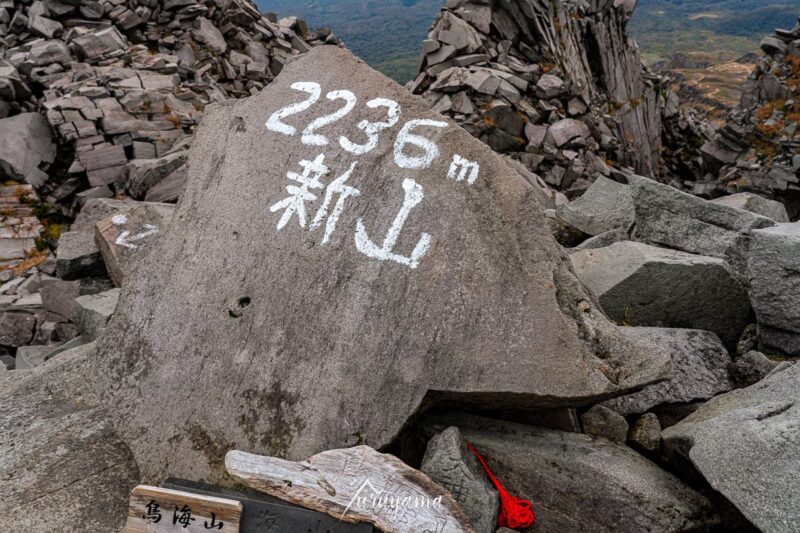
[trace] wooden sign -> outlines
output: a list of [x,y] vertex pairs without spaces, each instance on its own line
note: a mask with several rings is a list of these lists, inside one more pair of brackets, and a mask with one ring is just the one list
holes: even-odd
[[341,521],[337,518],[324,513],[298,506],[251,489],[240,489],[235,491],[228,488],[213,486],[197,482],[170,478],[165,481],[163,487],[210,496],[234,499],[242,503],[243,507],[240,529],[240,533],[371,533],[375,531],[371,524],[365,523],[355,524]]
[[273,457],[260,456],[234,450],[227,453],[225,461],[227,471],[236,479],[245,485],[295,504],[326,513],[341,521],[354,523],[365,522],[372,524],[385,533],[475,533],[467,517],[449,492],[434,482],[424,474],[411,468],[395,457],[380,453],[367,446],[357,446],[352,448],[325,451],[300,462],[292,462]]
[[122,533],[195,533],[206,532],[239,533],[243,505],[238,501],[149,486],[139,485],[131,492],[127,523]]

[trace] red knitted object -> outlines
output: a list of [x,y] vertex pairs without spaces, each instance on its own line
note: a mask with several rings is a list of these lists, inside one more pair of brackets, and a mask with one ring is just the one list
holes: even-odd
[[500,508],[497,521],[498,527],[507,527],[513,529],[518,529],[530,527],[534,523],[535,517],[530,501],[518,498],[509,494],[500,483],[490,470],[484,459],[476,449],[468,442],[467,446],[475,455],[500,495]]

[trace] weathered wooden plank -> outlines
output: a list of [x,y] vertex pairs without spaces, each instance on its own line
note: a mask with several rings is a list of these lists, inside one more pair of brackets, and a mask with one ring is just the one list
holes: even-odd
[[367,446],[359,446],[351,448],[332,450],[315,455],[304,461],[294,462],[232,450],[226,456],[226,468],[231,475],[246,485],[271,495],[305,507],[321,511],[350,523],[369,522],[387,533],[474,533],[467,517],[450,494],[424,474],[406,465],[394,456],[382,454]]
[[233,500],[162,488],[140,485],[133,489],[130,500],[127,523],[122,533],[173,533],[178,532],[195,533],[212,531],[226,533],[239,533],[242,510],[242,503]]

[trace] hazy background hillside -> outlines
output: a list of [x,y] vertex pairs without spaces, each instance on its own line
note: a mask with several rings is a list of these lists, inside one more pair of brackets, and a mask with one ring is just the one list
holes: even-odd
[[413,76],[421,42],[426,37],[428,29],[445,0],[255,0],[263,12],[276,12],[280,16],[296,15],[306,19],[311,27],[323,26],[332,28],[338,37],[342,38],[350,49],[374,67],[398,81],[405,82]]
[[[630,28],[650,64],[678,52],[718,62],[725,61],[757,50],[759,39],[777,27],[791,27],[800,15],[800,0],[784,0],[780,2],[765,0],[640,0]],[[407,81],[413,74],[421,40],[426,36],[428,28],[445,0],[256,0],[263,11],[274,12],[281,16],[296,15],[304,18],[313,26],[326,26],[332,28],[354,52],[378,69],[401,82]]]
[[727,59],[757,50],[760,39],[778,27],[792,27],[800,14],[800,0],[785,0],[781,2],[771,2],[767,0],[640,0],[629,28],[645,55],[646,62],[653,62],[679,52],[695,56],[721,56]]

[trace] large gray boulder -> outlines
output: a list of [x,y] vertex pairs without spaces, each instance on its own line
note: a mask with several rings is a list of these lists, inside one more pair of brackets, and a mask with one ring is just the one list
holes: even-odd
[[622,533],[703,531],[704,527],[714,522],[708,501],[676,478],[629,448],[606,439],[455,413],[430,417],[422,422],[430,432],[451,426],[459,427],[465,439],[474,445],[487,461],[489,467],[510,494],[532,501],[537,518],[533,531],[545,531],[549,533],[574,533],[578,531],[590,531],[594,533]]
[[469,518],[475,533],[494,533],[496,527],[499,504],[499,494],[488,478],[484,470],[473,453],[468,449],[458,428],[450,427],[432,438],[428,443],[420,469],[434,481],[449,491]]
[[572,226],[591,236],[596,236],[620,228],[627,228],[633,223],[635,215],[633,201],[628,186],[600,176],[580,198],[568,204],[559,207],[556,212],[558,217]]
[[736,207],[707,201],[645,177],[632,175],[628,177],[635,206],[635,224],[634,239],[692,253],[725,259],[742,278],[746,279],[746,267],[751,231],[772,226],[776,223],[768,218]]
[[604,248],[581,250],[570,255],[577,276],[595,295],[609,317],[627,325],[699,329],[715,332],[729,349],[733,348],[748,322],[750,307],[746,290],[732,274],[723,260],[650,246],[639,242],[623,241]]
[[43,185],[49,176],[41,169],[54,161],[56,154],[56,146],[53,141],[53,133],[46,119],[40,113],[23,113],[12,117],[0,119],[0,177],[22,180],[36,187]]
[[665,451],[673,460],[688,459],[713,487],[734,504],[756,527],[765,532],[782,532],[795,531],[800,520],[800,484],[796,478],[800,467],[800,441],[797,436],[800,425],[800,365],[794,365],[782,370],[778,369],[756,385],[718,396],[705,404],[689,417],[663,432]]
[[[753,232],[753,243],[749,260],[750,296],[760,326],[783,332],[783,336],[774,334],[771,337],[784,337],[797,339],[792,343],[785,340],[777,342],[767,342],[761,349],[776,349],[794,356],[800,355],[800,349],[796,349],[800,339],[800,223],[784,224]],[[760,339],[762,346],[770,338],[762,334]]]
[[674,376],[671,380],[646,387],[641,391],[605,402],[605,405],[624,415],[641,414],[660,404],[688,403],[699,400],[706,400],[718,394],[731,390],[732,385],[728,372],[728,367],[732,361],[727,351],[715,334],[707,331],[683,329],[647,328],[635,328],[631,331],[663,347],[672,355]]
[[[547,232],[533,186],[465,131],[429,111],[421,101],[341,48],[319,47],[289,64],[276,81],[255,97],[208,107],[192,146],[187,187],[171,222],[148,246],[127,277],[119,305],[98,345],[96,382],[112,412],[120,434],[131,447],[148,481],[170,476],[209,479],[221,474],[223,453],[232,448],[295,459],[362,441],[377,449],[390,443],[429,393],[494,406],[505,405],[511,396],[521,408],[570,406],[615,396],[669,376],[669,355],[657,347],[629,338],[590,304],[559,247]],[[311,132],[306,125],[341,108],[340,98],[357,101],[352,114]],[[393,127],[379,127],[395,104],[374,98],[392,99],[400,105],[402,119]],[[303,113],[289,113],[318,92],[329,95]]]
[[85,379],[89,364],[86,358],[95,345],[87,345],[62,354],[59,358],[33,370],[0,373],[0,480],[0,513],[3,517],[3,530],[12,533],[48,532],[59,533],[120,531],[127,514],[128,493],[137,483],[138,473],[128,448],[115,436],[111,423]]

